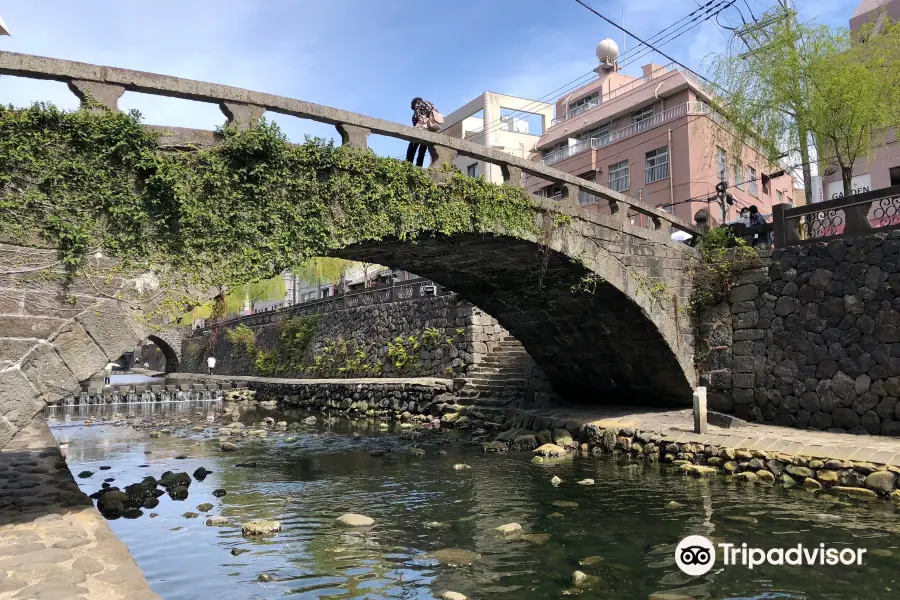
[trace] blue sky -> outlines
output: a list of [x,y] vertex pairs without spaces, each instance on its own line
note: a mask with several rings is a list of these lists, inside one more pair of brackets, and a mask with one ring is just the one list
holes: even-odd
[[[419,95],[432,100],[446,115],[485,90],[538,99],[595,68],[594,46],[604,37],[613,37],[621,45],[622,33],[571,0],[455,0],[444,2],[413,0],[113,0],[18,0],[0,5],[0,15],[14,35],[0,38],[0,49],[167,74],[233,85],[302,99],[408,124],[410,98]],[[595,9],[618,21],[626,4],[625,25],[637,35],[649,37],[695,9],[699,0],[590,0]],[[225,120],[216,106],[125,92],[119,107],[140,109],[147,123],[211,129]],[[664,46],[664,52],[698,70],[705,55],[724,49],[728,33],[711,20]],[[77,101],[64,84],[0,77],[0,103],[22,105],[41,99],[68,108],[77,108]],[[858,0],[804,0],[797,5],[802,18],[845,27]],[[289,117],[270,115],[294,141],[302,141],[304,134],[335,137],[333,128]],[[740,13],[749,20],[751,9],[757,17],[775,0],[742,0],[722,14],[721,23],[740,24]],[[406,151],[404,143],[372,137],[371,144],[380,153],[398,156]],[[648,56],[628,69],[634,75],[644,62],[668,63],[662,56]]]

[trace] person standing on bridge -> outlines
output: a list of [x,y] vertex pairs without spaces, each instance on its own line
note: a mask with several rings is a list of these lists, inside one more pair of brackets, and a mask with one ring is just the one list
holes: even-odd
[[215,367],[216,361],[215,357],[211,356],[209,356],[207,360],[208,372],[209,375],[212,375]]
[[[414,127],[435,131],[439,131],[440,125],[435,119],[435,113],[439,114],[434,106],[431,102],[425,100],[420,97],[415,97],[411,103],[411,108],[413,112],[412,119],[412,123]],[[412,163],[415,156],[416,159],[416,166],[422,167],[424,163],[424,159],[427,146],[419,143],[415,141],[411,141],[408,147],[406,161]],[[417,149],[419,155],[416,157]]]

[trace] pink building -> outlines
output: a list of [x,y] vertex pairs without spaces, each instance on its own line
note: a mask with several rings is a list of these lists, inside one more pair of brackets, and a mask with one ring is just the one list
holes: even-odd
[[[727,208],[726,220],[734,219],[742,207],[756,205],[762,213],[770,213],[772,204],[802,202],[802,190],[794,191],[792,177],[777,166],[769,164],[752,148],[743,144],[737,145],[723,127],[724,121],[709,105],[710,93],[695,73],[674,66],[644,65],[642,78],[620,74],[617,63],[618,47],[608,38],[597,46],[600,63],[596,80],[556,101],[556,118],[536,146],[543,164],[557,168],[656,206],[660,206],[691,223],[696,210],[706,207],[717,221],[722,219],[722,211],[718,203],[707,203],[719,181],[726,181],[736,204]],[[550,197],[558,196],[562,191],[545,181],[530,176],[526,183],[529,191]],[[608,212],[605,203],[595,204],[593,196],[582,193],[578,203]]]
[[[871,156],[866,159],[856,161],[851,186],[855,193],[861,193],[877,189],[900,185],[900,145],[897,131],[889,131],[881,142],[877,144]],[[877,30],[880,21],[887,19],[895,21],[900,20],[900,0],[863,0],[849,21],[851,31],[857,30],[866,23],[875,22]],[[814,200],[825,201],[843,197],[843,184],[838,164],[824,161],[819,166],[821,175],[821,189],[814,189]]]

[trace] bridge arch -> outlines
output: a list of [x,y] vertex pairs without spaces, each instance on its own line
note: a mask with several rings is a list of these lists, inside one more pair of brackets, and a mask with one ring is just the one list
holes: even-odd
[[545,241],[490,234],[423,235],[416,241],[385,240],[349,246],[333,253],[342,258],[382,264],[432,279],[490,314],[521,343],[565,399],[577,404],[612,404],[621,403],[688,406],[696,383],[690,320],[683,308],[689,300],[690,285],[687,265],[693,253],[686,247],[665,242],[591,212],[576,209],[580,217],[566,230]]
[[[686,404],[695,381],[690,322],[683,311],[691,292],[688,263],[697,256],[692,248],[670,242],[668,227],[693,232],[691,226],[658,209],[578,177],[468,141],[294,99],[186,79],[0,51],[0,74],[63,81],[82,99],[89,97],[114,112],[124,90],[217,103],[237,129],[252,128],[267,110],[335,125],[345,145],[364,150],[370,133],[426,144],[432,151],[436,168],[449,163],[459,154],[499,166],[507,185],[522,187],[525,175],[558,184],[564,192],[562,203],[537,198],[538,219],[551,221],[533,239],[517,238],[504,231],[462,234],[448,237],[416,230],[414,241],[384,240],[351,245],[333,251],[334,255],[380,263],[427,276],[462,295],[492,315],[523,343],[561,391],[573,400]],[[151,335],[166,340],[141,318],[145,309],[139,300],[123,300],[128,296],[96,294],[92,286],[80,295],[77,309],[60,302],[65,317],[53,317],[53,327],[17,341],[8,356],[0,356],[0,441],[0,448],[46,404],[78,388],[78,384]],[[160,144],[173,149],[209,147],[222,141],[214,131],[162,127]],[[580,208],[575,200],[584,192],[609,209],[610,217]],[[127,283],[140,293],[154,278],[146,273]],[[651,225],[647,229],[629,224],[628,213],[642,215]],[[43,249],[39,264],[57,264],[53,249]],[[33,254],[36,249],[17,247],[11,254]],[[176,356],[179,346],[166,343]]]
[[180,344],[180,336],[171,331],[166,333],[150,335],[146,338],[155,344],[161,351],[165,359],[165,372],[169,373],[178,372],[180,365],[180,355],[181,351]]

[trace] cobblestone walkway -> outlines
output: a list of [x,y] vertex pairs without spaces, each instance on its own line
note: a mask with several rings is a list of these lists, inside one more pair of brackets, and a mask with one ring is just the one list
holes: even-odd
[[900,438],[832,433],[749,423],[743,426],[726,429],[709,425],[707,434],[693,434],[693,418],[691,409],[662,411],[658,410],[639,410],[615,407],[596,407],[591,409],[577,408],[560,408],[525,410],[521,412],[555,420],[569,421],[574,420],[580,423],[593,423],[603,428],[614,427],[629,427],[643,431],[657,433],[670,441],[708,444],[713,446],[752,450],[765,450],[818,458],[834,458],[840,460],[866,461],[874,463],[900,466]]
[[142,572],[122,542],[118,540],[86,495],[79,490],[44,419],[39,415],[0,452],[0,599],[105,600],[159,600],[159,596],[152,592]]

